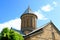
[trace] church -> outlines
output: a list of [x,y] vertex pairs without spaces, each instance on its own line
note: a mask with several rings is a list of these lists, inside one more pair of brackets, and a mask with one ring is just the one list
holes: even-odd
[[37,27],[36,24],[38,18],[37,15],[36,16],[30,8],[29,6],[21,16],[20,19],[21,17],[21,30],[17,30],[12,28],[14,30],[20,33],[20,35],[21,33],[24,38],[24,40],[60,40],[60,32],[53,23],[52,21],[49,22],[40,28],[35,28]]

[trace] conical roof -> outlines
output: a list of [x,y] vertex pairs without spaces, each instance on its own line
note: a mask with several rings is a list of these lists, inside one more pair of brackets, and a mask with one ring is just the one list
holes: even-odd
[[33,13],[31,9],[30,10],[30,6],[28,6],[28,7],[25,11],[24,13]]
[[25,11],[21,16],[22,18],[22,16],[27,14],[36,16],[37,19],[37,17],[31,9],[29,5],[28,7]]

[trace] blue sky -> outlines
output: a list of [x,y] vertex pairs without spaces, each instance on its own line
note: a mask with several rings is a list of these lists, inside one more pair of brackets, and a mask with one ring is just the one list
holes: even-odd
[[7,27],[11,28],[12,27],[16,29],[20,29],[21,22],[20,17],[28,7],[28,4],[34,13],[35,14],[38,16],[37,23],[37,28],[42,26],[43,25],[47,23],[51,20],[52,20],[52,21],[59,30],[60,30],[60,0],[0,0],[0,28],[1,26],[0,30],[1,30],[5,27]]

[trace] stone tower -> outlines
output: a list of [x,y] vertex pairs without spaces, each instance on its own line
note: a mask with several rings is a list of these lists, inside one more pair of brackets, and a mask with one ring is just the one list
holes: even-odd
[[36,22],[37,16],[34,14],[30,8],[29,6],[21,16],[20,19],[21,17],[21,31],[23,31],[25,35],[26,34],[27,34],[31,32],[35,29],[36,29]]

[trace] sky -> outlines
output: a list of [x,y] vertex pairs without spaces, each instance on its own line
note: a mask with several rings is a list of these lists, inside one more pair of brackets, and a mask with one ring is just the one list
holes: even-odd
[[2,29],[6,27],[11,28],[11,27],[15,29],[20,30],[21,28],[21,21],[20,17],[28,7],[29,5],[31,9],[34,13],[35,14],[36,14],[38,18],[37,21],[37,28],[39,28],[43,25],[44,25],[49,22],[50,22],[50,19],[56,27],[60,30],[60,0],[0,0],[0,33]]

